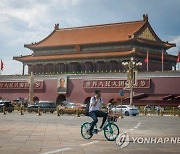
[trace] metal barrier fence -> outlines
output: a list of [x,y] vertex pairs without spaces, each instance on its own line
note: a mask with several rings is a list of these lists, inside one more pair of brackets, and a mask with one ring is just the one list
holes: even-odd
[[171,109],[167,109],[156,111],[158,110],[149,110],[151,111],[140,109],[140,114],[145,115],[161,115],[161,116],[165,115],[180,116],[180,109],[174,107]]
[[[78,117],[83,114],[84,114],[85,110],[83,109],[77,109],[72,112],[68,112],[67,109],[64,113],[63,110],[59,109],[59,107],[53,108],[39,108],[41,107],[35,108],[31,108],[19,107],[15,107],[14,109],[3,106],[3,107],[0,108],[0,112],[5,115],[5,114],[13,112],[14,110],[18,111],[20,115],[24,115],[26,111],[26,113],[30,113],[34,112],[35,113],[39,116],[41,116],[42,113],[56,113],[58,117],[59,116],[65,113],[66,114],[72,114],[77,116]],[[154,110],[145,110],[141,108],[143,107],[139,107],[140,116],[141,115],[157,115],[161,116],[166,115],[176,116],[180,116],[180,109],[176,108],[178,107],[173,107],[169,109],[159,110],[160,111]]]
[[14,107],[13,109],[8,107],[2,106],[4,107],[0,108],[0,112],[2,112],[2,114],[10,113],[14,111],[19,111],[17,112],[21,115],[23,115],[28,112],[29,113],[37,113],[38,116],[41,116],[42,113],[56,113],[58,117],[59,115],[60,117],[60,115],[65,113],[66,115],[66,113],[69,114],[73,114],[77,116],[78,117],[80,117],[80,115],[85,113],[85,109],[78,109],[78,108],[72,111],[72,109],[68,110],[71,112],[66,111],[69,109],[65,109],[67,110],[62,112],[60,108],[59,110],[59,107],[53,108],[39,108],[41,107],[33,108],[26,108],[22,106],[23,107]]

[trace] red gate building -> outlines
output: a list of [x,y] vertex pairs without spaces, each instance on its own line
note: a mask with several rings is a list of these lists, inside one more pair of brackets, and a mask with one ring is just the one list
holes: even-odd
[[[154,31],[149,22],[147,15],[143,15],[143,20],[119,23],[108,24],[68,28],[60,28],[58,23],[56,24],[52,33],[42,40],[36,43],[26,44],[24,46],[32,51],[32,54],[12,58],[23,63],[23,67],[22,76],[0,76],[0,97],[10,99],[14,99],[17,97],[24,97],[28,98],[29,88],[28,80],[29,76],[24,74],[25,66],[28,66],[28,74],[30,75],[32,71],[35,77],[34,88],[34,97],[43,100],[51,100],[58,103],[64,100],[68,100],[73,102],[86,103],[93,94],[95,89],[101,89],[102,93],[102,96],[107,103],[119,97],[119,90],[125,86],[126,80],[126,75],[122,63],[124,60],[128,60],[132,57],[136,60],[142,62],[142,66],[139,70],[138,75],[137,85],[134,89],[134,103],[146,102],[167,103],[167,101],[173,101],[177,106],[180,95],[180,73],[176,69],[176,62],[177,56],[171,55],[167,53],[168,48],[175,47],[175,44],[163,41],[162,41]],[[149,58],[148,63],[148,72],[147,69],[147,63],[144,61],[148,53]],[[127,101],[130,93],[126,91],[125,94]],[[163,73],[162,70],[162,54],[163,56]]]

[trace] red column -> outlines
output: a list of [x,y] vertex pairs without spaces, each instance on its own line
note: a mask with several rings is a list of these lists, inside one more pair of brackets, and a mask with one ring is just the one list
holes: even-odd
[[93,72],[96,72],[96,62],[93,62]]
[[22,75],[24,75],[25,65],[23,62],[23,66]]
[[43,65],[43,69],[42,74],[45,74],[45,65]]

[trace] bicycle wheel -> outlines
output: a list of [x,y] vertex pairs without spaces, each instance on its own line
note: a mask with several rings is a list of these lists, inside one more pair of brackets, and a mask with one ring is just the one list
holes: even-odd
[[109,123],[105,126],[104,130],[104,134],[105,138],[109,141],[113,141],[116,140],[117,136],[118,138],[119,133],[119,129],[117,125],[113,123]]
[[81,126],[81,134],[84,139],[89,139],[94,135],[89,135],[89,131],[91,124],[90,122],[84,122]]

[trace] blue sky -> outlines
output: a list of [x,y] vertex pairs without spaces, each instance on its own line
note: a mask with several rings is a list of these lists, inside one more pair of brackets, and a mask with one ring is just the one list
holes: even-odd
[[41,40],[52,32],[54,28],[54,23],[60,23],[60,28],[69,27],[73,27],[89,25],[110,23],[127,21],[142,20],[142,14],[148,14],[150,23],[154,30],[160,38],[164,41],[168,41],[174,43],[178,46],[167,51],[170,53],[177,55],[177,53],[180,49],[180,17],[179,19],[180,11],[180,0],[88,0],[20,0],[0,0],[0,54],[2,59],[4,63],[4,70],[2,73],[3,75],[10,74],[22,74],[22,63],[13,60],[13,56],[17,56],[31,54],[32,51],[24,47],[24,45],[33,42],[37,42]]

